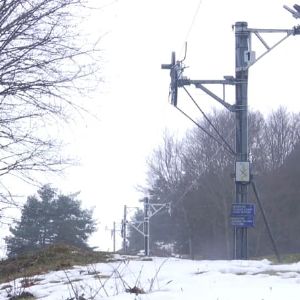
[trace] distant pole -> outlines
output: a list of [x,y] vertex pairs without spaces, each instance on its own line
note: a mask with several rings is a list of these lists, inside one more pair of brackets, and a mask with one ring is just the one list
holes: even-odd
[[150,198],[146,197],[144,199],[144,242],[145,256],[149,256],[149,199]]
[[[245,163],[249,163],[248,146],[248,101],[247,97],[248,77],[248,63],[251,58],[251,50],[249,45],[250,41],[250,33],[247,26],[247,22],[235,22],[236,60],[236,101],[235,105],[236,111],[236,171],[237,174],[237,167],[239,162]],[[248,255],[247,250],[247,227],[234,227],[234,259],[247,259]],[[248,188],[249,182],[238,181],[236,174],[235,193],[235,203],[248,203]]]
[[116,252],[116,224],[117,223],[113,222],[113,252]]
[[124,209],[123,226],[123,250],[125,255],[127,252],[127,242],[126,240],[127,232],[126,228],[127,224],[127,207],[128,206],[124,205]]

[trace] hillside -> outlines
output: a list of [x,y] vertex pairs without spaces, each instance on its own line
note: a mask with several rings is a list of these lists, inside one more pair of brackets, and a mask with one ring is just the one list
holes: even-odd
[[[127,300],[143,299],[148,300],[177,300],[182,299],[197,300],[201,299],[210,300],[252,300],[299,299],[300,289],[300,263],[284,264],[272,264],[269,260],[229,261],[194,261],[175,258],[159,258],[155,257],[146,259],[139,257],[128,257],[117,255],[113,257],[106,256],[104,260],[102,253],[102,262],[95,262],[84,265],[79,262],[72,267],[66,267],[59,270],[45,271],[35,275],[26,275],[24,267],[23,276],[0,285],[0,299],[32,299],[55,300],[86,300],[90,299]],[[23,293],[24,298],[15,297]],[[85,259],[89,258],[86,252]]]

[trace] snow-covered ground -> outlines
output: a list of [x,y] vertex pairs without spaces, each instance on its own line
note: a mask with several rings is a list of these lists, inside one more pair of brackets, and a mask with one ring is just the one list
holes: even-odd
[[[69,270],[52,272],[23,280],[28,287],[25,291],[31,292],[37,299],[50,300],[59,300],[76,299],[75,294],[79,300],[90,299],[133,300],[137,299],[146,300],[268,300],[300,300],[300,263],[285,265],[273,265],[268,260],[254,261],[194,261],[172,258],[153,258],[150,262],[140,258],[122,259],[122,261],[84,266],[77,266]],[[20,287],[20,280],[9,283],[11,287],[6,284],[0,284],[0,299],[7,299],[8,292],[17,294],[24,290]],[[134,291],[138,293],[129,293]]]

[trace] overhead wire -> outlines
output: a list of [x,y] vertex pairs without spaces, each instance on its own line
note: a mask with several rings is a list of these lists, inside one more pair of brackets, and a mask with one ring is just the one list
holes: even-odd
[[[185,190],[177,200],[172,204],[171,202],[171,207],[175,207],[179,202],[183,201],[185,197],[192,189],[198,182],[197,178],[191,182],[191,183]],[[214,157],[219,153],[223,146],[224,145],[220,146],[219,146],[211,157],[210,164],[212,163]],[[229,138],[233,133],[235,129],[234,127],[228,135],[227,138]],[[199,175],[198,177],[204,174],[205,170],[203,170]]]
[[[220,133],[220,138],[222,139],[223,143],[219,140],[202,126],[199,124],[192,118],[182,110],[178,107],[174,107],[179,111],[191,121],[200,129],[203,131],[216,142],[219,146],[212,156],[211,155],[210,165],[213,161],[213,158],[219,153],[222,148],[228,153],[231,155],[235,155],[235,151],[231,148],[227,141],[233,133],[235,130],[234,126],[226,138],[224,138]],[[184,199],[187,194],[198,182],[197,178],[195,178],[187,188],[175,202],[176,203],[171,204],[171,206],[175,206]],[[202,113],[202,110],[200,107],[195,101],[188,91],[184,88],[193,101],[200,110]],[[214,127],[215,127],[208,118],[207,121]],[[203,174],[204,174],[205,170],[203,170],[199,175],[198,177]],[[207,117],[203,111],[203,113],[206,119]],[[226,148],[224,144],[226,142],[227,147]],[[216,129],[214,130],[219,133]]]
[[186,43],[193,28],[195,24],[198,14],[200,10],[200,8],[203,2],[203,0],[199,0],[199,1],[196,8],[195,12],[193,16],[191,24],[188,29],[186,34],[184,44],[181,50],[181,53],[184,46],[185,48],[185,43]]
[[[233,155],[237,154],[235,152],[230,145],[220,133],[216,127],[207,116],[203,110],[200,107],[188,90],[187,90],[185,86],[183,86],[183,88],[188,95],[189,97],[201,113],[205,119],[209,124],[215,131],[224,144],[225,145],[228,147],[229,152]],[[222,143],[220,142],[218,141],[218,143]],[[217,139],[215,138],[214,138],[215,140]],[[207,133],[206,130],[205,132]]]
[[[228,143],[227,141],[229,137],[233,134],[235,128],[229,133],[226,139],[224,138],[213,124],[209,119],[204,112],[196,102],[192,96],[184,86],[185,90],[191,99],[197,107],[207,121],[217,134],[222,141],[222,142],[218,139],[202,126],[181,109],[175,105],[175,108],[196,125],[200,129],[204,132],[216,142],[219,146],[212,156],[210,163],[212,163],[214,157],[219,153],[222,148],[231,155],[235,155],[236,153]],[[181,50],[185,47],[185,57],[186,55],[187,45],[187,41],[192,30],[194,26],[202,4],[204,0],[199,0],[194,14],[192,20],[191,24],[188,29],[183,46]],[[172,206],[175,206],[184,199],[188,192],[197,184],[198,181],[196,177],[191,183],[185,190],[177,200],[173,204],[171,203]],[[204,169],[200,174],[201,176],[205,171]]]
[[[190,98],[204,117],[210,125],[215,131],[219,137],[223,142],[226,146],[231,154],[235,156],[235,152],[232,148],[209,119],[204,112],[197,103],[192,96],[184,86],[183,87],[184,89]],[[199,0],[194,14],[192,20],[191,24],[189,28],[185,37],[184,48],[185,46],[185,53],[184,58],[181,62],[185,60],[187,52],[187,40],[193,28],[197,18],[201,6],[203,2],[203,0]],[[220,145],[222,144],[217,138],[207,131],[200,125],[194,120],[180,109],[177,106],[176,108],[189,119],[199,128],[212,138]]]
[[198,123],[186,113],[183,110],[176,106],[175,108],[179,111],[186,117],[191,121],[200,129],[204,132],[211,138],[221,147],[222,147],[228,152],[232,155],[233,153],[228,148],[224,147],[224,143],[223,143],[220,141],[213,135],[202,126]]

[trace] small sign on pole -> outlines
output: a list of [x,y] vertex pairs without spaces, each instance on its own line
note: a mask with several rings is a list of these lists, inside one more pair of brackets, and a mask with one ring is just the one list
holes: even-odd
[[236,164],[236,182],[244,182],[246,183],[250,181],[250,163],[249,161],[243,162],[237,161]]
[[247,215],[255,215],[255,208],[254,204],[250,203],[235,203],[233,204],[232,205],[231,214],[232,216]]
[[254,227],[254,222],[255,208],[254,204],[246,203],[234,203],[233,205],[232,203],[231,216],[231,224],[236,227]]
[[231,224],[236,227],[254,227],[254,216],[250,215],[242,215],[240,216],[231,216]]

